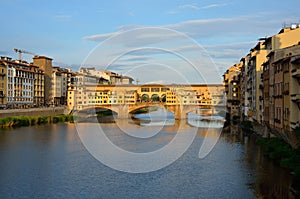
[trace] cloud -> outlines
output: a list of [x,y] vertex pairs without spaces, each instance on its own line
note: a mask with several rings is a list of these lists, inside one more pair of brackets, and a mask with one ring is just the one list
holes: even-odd
[[226,6],[228,4],[211,4],[201,7],[201,9],[208,9],[213,8]]
[[96,41],[102,41],[108,38],[118,34],[118,33],[115,32],[113,33],[99,34],[87,36],[86,35],[83,39],[87,40]]
[[197,10],[201,9],[197,6],[192,4],[183,4],[185,5],[180,5],[179,8],[182,9],[188,9],[186,8],[190,9],[194,9]]
[[[209,81],[217,82],[220,75],[224,72],[226,68],[239,61],[240,58],[245,55],[256,42],[262,33],[275,33],[274,27],[278,27],[282,19],[272,13],[257,13],[254,15],[245,15],[228,18],[222,18],[202,19],[185,21],[156,27],[135,25],[131,24],[118,27],[116,32],[93,35],[84,37],[85,40],[100,42],[106,39],[106,41],[101,43],[102,51],[95,53],[95,59],[88,60],[93,63],[110,65],[111,69],[125,73],[133,68],[148,64],[148,68],[133,74],[142,81],[153,81],[162,80],[165,76],[167,80],[178,81],[175,77],[169,75],[170,71],[166,69],[158,69],[154,67],[158,62],[169,66],[173,69],[179,71],[192,82],[200,82],[199,77],[195,77],[195,73],[188,63],[183,62],[182,57],[176,56],[176,53],[181,54],[189,60],[192,60],[195,65],[206,77],[210,77]],[[123,57],[115,61],[110,61],[121,55]],[[266,19],[271,19],[266,24]],[[103,60],[98,60],[99,55]],[[167,49],[167,51],[159,50],[161,49]],[[197,42],[203,45],[197,45]],[[216,7],[211,5],[210,7]]]
[[202,46],[206,49],[221,49],[219,48],[224,49],[242,49],[246,48],[249,49],[258,42],[254,41],[249,41],[247,42],[242,42],[226,43],[221,44],[207,45]]
[[[259,38],[259,33],[266,32],[271,32],[270,30],[276,25],[281,23],[281,20],[273,20],[268,23],[264,21],[265,16],[258,14],[253,15],[248,15],[240,16],[229,18],[216,18],[208,19],[190,20],[172,24],[168,24],[158,27],[170,29],[184,33],[194,38],[201,37],[209,37],[211,38],[215,36],[218,37],[232,35],[236,35],[241,36],[245,34],[249,35],[252,34]],[[139,35],[137,38],[133,33],[131,38],[127,35],[129,37],[120,36],[124,38],[119,41],[131,46],[134,45],[139,45],[140,41],[142,44],[149,43],[154,43],[159,42],[163,40],[173,39],[177,34],[170,31],[166,34],[162,34],[154,30],[151,34]],[[133,25],[129,25],[119,26],[117,32],[92,35],[83,38],[87,40],[100,42],[110,37],[115,36],[129,30],[136,28],[142,29],[143,27],[147,28],[151,28],[151,26],[145,26]],[[139,33],[143,32],[141,29]]]
[[151,58],[148,56],[137,56],[132,55],[128,56],[122,57],[121,56],[120,61],[127,62],[143,61],[149,60]]
[[212,4],[206,5],[201,7],[193,4],[182,4],[184,5],[179,5],[177,9],[171,10],[167,12],[166,13],[170,15],[178,14],[182,12],[184,10],[203,10],[213,8],[220,7],[222,7],[228,4]]

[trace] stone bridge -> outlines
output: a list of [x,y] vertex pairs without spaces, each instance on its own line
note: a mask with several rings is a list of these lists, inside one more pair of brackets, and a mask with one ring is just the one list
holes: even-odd
[[[163,108],[170,112],[174,113],[174,118],[177,119],[187,119],[188,116],[187,116],[189,112],[193,112],[200,108],[211,109],[212,111],[216,110],[216,106],[211,106],[205,105],[207,106],[199,105],[166,105],[165,103],[161,102],[141,102],[143,103],[129,104],[125,104],[121,105],[117,104],[116,105],[112,104],[106,105],[99,105],[91,106],[93,105],[85,106],[82,110],[82,111],[99,108],[109,109],[118,114],[118,118],[124,119],[129,117],[129,114],[137,110],[147,107],[158,107]],[[218,107],[221,108],[223,107]]]

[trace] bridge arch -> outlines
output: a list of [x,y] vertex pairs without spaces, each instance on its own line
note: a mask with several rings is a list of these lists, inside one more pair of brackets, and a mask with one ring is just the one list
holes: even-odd
[[153,94],[151,97],[151,101],[154,102],[159,102],[160,100],[160,98],[158,94]]
[[162,94],[161,97],[161,102],[165,103],[166,101],[166,94]]
[[159,103],[148,103],[146,104],[147,103],[143,104],[132,107],[129,108],[128,112],[131,113],[140,109],[150,107],[156,107],[165,108],[164,105],[163,105]]
[[[141,103],[124,105],[105,105],[87,106],[82,109],[82,111],[88,110],[88,109],[92,110],[93,109],[102,108],[110,110],[118,114],[118,118],[128,118],[130,113],[131,113],[142,108],[149,107],[158,107],[163,108],[170,112],[174,113],[174,118],[177,119],[185,119],[188,117],[188,113],[191,112],[195,111],[200,106],[196,105],[167,105],[161,102],[143,102]],[[95,114],[95,112],[91,112],[90,114]]]
[[148,94],[143,94],[141,98],[141,101],[143,102],[147,102],[151,99],[150,98]]

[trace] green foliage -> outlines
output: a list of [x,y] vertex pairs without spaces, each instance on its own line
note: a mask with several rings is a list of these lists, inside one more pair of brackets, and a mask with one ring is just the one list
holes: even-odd
[[16,127],[25,126],[29,126],[30,124],[29,118],[24,116],[17,116],[13,118],[13,122],[14,122],[13,126]]
[[37,120],[37,124],[41,125],[42,124],[47,124],[48,122],[48,120],[49,116],[39,116]]
[[131,113],[133,114],[140,114],[149,113],[149,109],[147,108],[143,108],[136,110]]
[[296,127],[294,131],[296,136],[299,137],[300,137],[300,127]]
[[294,149],[288,144],[282,140],[277,138],[269,138],[271,139],[265,138],[259,138],[255,141],[260,145],[261,145],[265,153],[272,159],[273,159],[283,167],[293,170],[295,174],[296,178],[300,180],[300,146],[296,149]]
[[248,130],[252,130],[253,129],[253,125],[252,125],[251,121],[249,121],[245,120],[247,121],[242,121],[241,124],[244,129]]
[[31,117],[30,120],[30,124],[31,126],[36,125],[37,121],[37,117]]
[[233,116],[233,121],[232,121],[234,125],[238,125],[236,124],[240,123],[240,117],[238,116]]
[[30,116],[32,117],[26,116],[15,116],[3,118],[0,118],[0,128],[11,127],[31,126],[33,126],[37,124],[39,125],[46,124],[53,122],[53,123],[64,122],[74,122],[74,119],[72,115],[65,115],[61,114],[63,115],[59,115],[53,116],[51,119],[51,116]]

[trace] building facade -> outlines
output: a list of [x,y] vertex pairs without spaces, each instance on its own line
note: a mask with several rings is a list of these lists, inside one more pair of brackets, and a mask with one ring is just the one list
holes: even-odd
[[276,131],[280,136],[290,141],[294,140],[292,132],[297,128],[295,127],[300,127],[300,45],[295,45],[293,46],[276,50],[271,52],[268,56],[268,61],[264,65],[264,94],[266,99],[264,102],[265,106],[268,107],[265,111],[265,124]]
[[[7,104],[7,66],[4,62],[0,62],[0,109],[5,109]],[[9,58],[5,57],[1,57],[1,60],[12,60]]]
[[52,101],[52,95],[51,97],[52,91],[52,85],[51,81],[52,77],[52,58],[51,58],[44,56],[34,56],[33,59],[33,65],[38,66],[44,73],[44,101],[45,105],[50,105]]
[[35,71],[37,67],[30,64],[13,61],[10,59],[2,60],[4,59],[0,60],[2,66],[6,66],[6,77],[7,75],[6,84],[6,108],[28,108],[34,106],[34,85]]
[[122,105],[129,104],[133,105],[139,103],[162,103],[166,105],[201,105],[209,107],[212,106],[225,106],[226,101],[224,97],[224,89],[223,85],[161,85],[151,84],[149,85],[109,85],[87,86],[82,89],[74,87],[70,87],[68,91],[68,108],[71,110],[81,110],[91,106],[104,105]]
[[44,71],[38,68],[35,68],[34,88],[34,107],[40,107],[44,106],[45,103],[44,98],[44,85],[45,87]]
[[224,75],[224,79],[223,83],[225,88],[225,92],[227,97],[227,114],[228,112],[232,121],[235,118],[240,116],[241,112],[240,106],[241,102],[241,83],[240,85],[241,78],[242,62],[239,62],[231,67],[226,71]]
[[73,74],[70,69],[63,68],[59,67],[53,67],[52,74],[51,82],[52,86],[51,96],[52,96],[51,104],[55,105],[56,106],[65,105],[67,104],[68,90],[69,85],[70,87],[71,79]]
[[[240,79],[239,83],[241,91],[240,102],[240,118],[243,120],[250,120],[262,126],[267,126],[270,131],[276,133],[290,143],[294,142],[292,133],[299,124],[300,117],[299,114],[299,77],[298,73],[299,63],[298,59],[300,36],[300,24],[294,24],[289,27],[282,28],[279,33],[269,37],[259,39],[260,41],[251,49],[249,53],[240,60],[241,68]],[[229,76],[231,68],[224,73],[224,82],[227,93],[228,106],[232,106],[231,101],[232,94],[231,93],[230,83],[234,78]],[[229,113],[235,114],[229,109]]]

